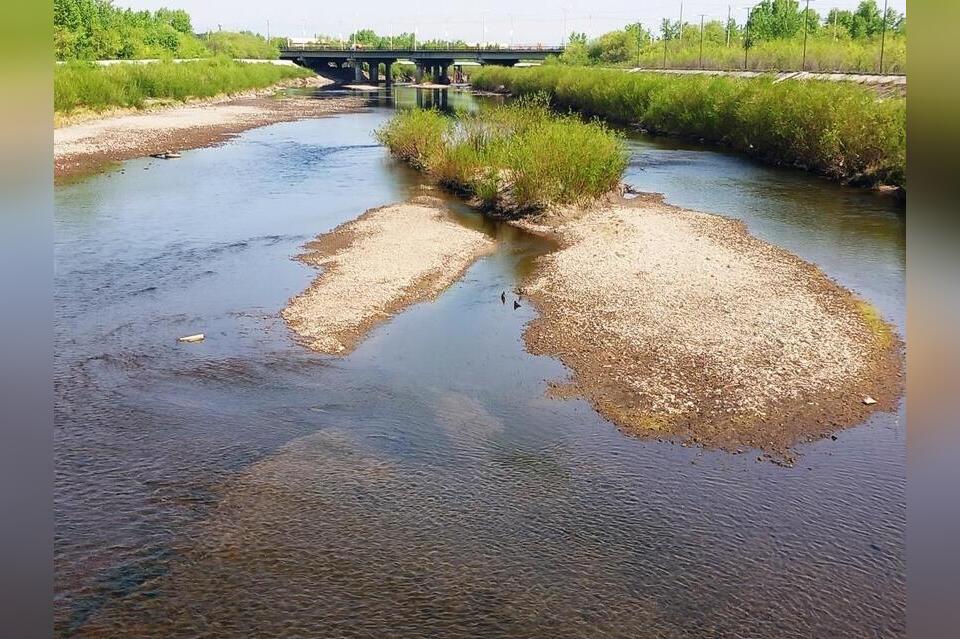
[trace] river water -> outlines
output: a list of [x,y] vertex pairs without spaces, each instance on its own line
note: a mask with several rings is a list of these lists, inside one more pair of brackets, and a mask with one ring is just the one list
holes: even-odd
[[[220,147],[185,152],[179,161],[140,159],[56,190],[56,484],[56,628],[58,636],[516,637],[905,637],[905,422],[902,408],[826,440],[797,447],[798,463],[792,469],[757,460],[755,451],[737,455],[627,437],[580,401],[547,399],[546,382],[566,375],[559,362],[525,353],[521,335],[534,310],[501,305],[499,298],[547,246],[457,206],[462,220],[500,238],[499,251],[477,263],[437,300],[415,306],[379,328],[351,355],[341,359],[313,354],[297,344],[277,314],[288,298],[306,287],[316,272],[291,259],[305,242],[366,210],[419,193],[419,176],[389,160],[370,132],[392,114],[392,100],[381,94],[363,112],[252,129]],[[904,334],[904,213],[891,199],[708,149],[640,136],[629,139],[632,158],[626,181],[680,205],[742,218],[756,235],[799,254],[872,303]],[[398,89],[397,102],[470,107],[471,96]],[[176,337],[200,331],[208,337],[200,344],[177,344]]]

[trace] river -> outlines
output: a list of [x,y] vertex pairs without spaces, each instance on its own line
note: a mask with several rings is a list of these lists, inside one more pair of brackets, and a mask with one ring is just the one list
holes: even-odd
[[[499,303],[535,257],[550,247],[452,203],[464,221],[499,238],[499,249],[433,302],[417,305],[376,330],[346,359],[315,355],[296,343],[278,314],[288,299],[308,286],[316,271],[292,259],[306,241],[371,208],[421,193],[419,176],[389,159],[370,133],[393,113],[392,97],[380,94],[364,112],[273,125],[249,131],[220,147],[193,150],[174,161],[141,159],[55,189],[56,632],[58,636],[563,637],[905,637],[905,421],[903,408],[813,444],[800,445],[794,468],[757,461],[755,451],[738,455],[625,436],[582,401],[548,399],[546,382],[566,375],[561,363],[526,353],[520,335],[535,311]],[[831,277],[873,303],[903,336],[905,329],[905,248],[903,207],[890,198],[706,148],[637,135],[629,138],[631,161],[625,180],[642,190],[662,192],[670,203],[741,218],[753,233],[817,264]],[[398,102],[471,107],[473,97],[396,88]],[[203,343],[178,344],[177,336],[205,332]]]

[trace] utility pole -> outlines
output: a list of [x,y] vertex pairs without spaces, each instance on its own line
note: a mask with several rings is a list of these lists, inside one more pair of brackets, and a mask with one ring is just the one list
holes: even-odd
[[745,28],[743,44],[744,44],[744,71],[748,70],[747,69],[748,61],[749,39],[749,23],[750,15],[752,7],[747,7],[747,19],[745,23]]
[[726,26],[726,42],[725,46],[729,48],[730,40],[730,31],[731,11],[731,7],[732,6],[728,5],[728,16]]
[[266,22],[267,28],[267,39],[269,42],[270,38],[270,23],[269,18]]
[[700,30],[700,40],[699,63],[699,67],[702,71],[703,67],[703,53],[704,31],[704,14],[700,14],[701,19]]
[[808,18],[809,6],[810,0],[806,0],[806,4],[804,12],[804,28],[803,51],[802,62],[801,67],[801,71],[805,71],[806,51],[807,45],[808,23]]
[[683,27],[683,2],[681,1],[680,5],[679,28],[679,44],[682,49]]
[[639,68],[641,65],[641,48],[642,24],[638,19],[637,28],[637,67]]
[[668,41],[667,32],[667,26],[668,20],[664,20],[663,31],[663,43],[664,47],[663,54],[663,68],[666,69],[667,67],[667,39]]
[[887,10],[888,0],[884,0],[883,21],[881,44],[880,56],[879,71],[880,74],[883,74],[883,63],[884,57],[885,39],[885,35],[887,28]]

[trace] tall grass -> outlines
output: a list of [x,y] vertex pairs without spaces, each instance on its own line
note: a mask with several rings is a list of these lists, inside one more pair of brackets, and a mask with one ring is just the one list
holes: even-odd
[[636,124],[653,131],[696,138],[736,149],[771,163],[802,167],[842,181],[868,185],[885,184],[906,187],[906,99],[880,97],[871,89],[850,83],[805,81],[775,82],[770,78],[745,79],[719,76],[681,76],[556,66],[523,69],[484,67],[472,74],[473,87],[486,90],[504,89],[517,96],[548,92],[555,107],[626,124]]
[[609,192],[618,185],[627,161],[627,155],[621,138],[599,121],[585,122],[576,117],[553,115],[544,98],[540,97],[448,117],[434,110],[409,110],[400,112],[376,133],[395,157],[424,172],[440,185],[459,193],[474,196],[483,208],[507,215],[518,215],[556,205],[583,203]]
[[241,63],[223,59],[206,60],[176,63],[167,61],[145,64],[118,64],[103,66],[80,62],[74,62],[56,66],[54,74],[54,106],[56,113],[67,114],[79,108],[101,111],[113,107],[142,107],[147,99],[167,99],[181,101],[191,98],[210,97],[221,94],[266,87],[285,79],[314,75],[311,71],[302,68],[269,64]]
[[[809,37],[804,58],[802,38],[763,41],[755,44],[745,53],[741,42],[732,42],[730,46],[720,43],[705,41],[703,47],[702,68],[716,70],[791,71],[803,69],[814,72],[878,73],[880,69],[880,38],[859,40],[836,39],[827,36]],[[666,68],[693,69],[701,67],[701,60],[699,39],[688,39],[682,41],[672,40],[667,42]],[[883,73],[906,73],[906,36],[888,36],[885,43]],[[639,66],[653,69],[664,68],[664,49],[662,40],[645,45],[640,52]],[[625,66],[638,66],[636,56],[631,56]]]

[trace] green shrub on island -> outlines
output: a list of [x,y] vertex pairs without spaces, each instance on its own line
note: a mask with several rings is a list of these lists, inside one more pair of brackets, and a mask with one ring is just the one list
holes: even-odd
[[299,67],[237,62],[224,59],[209,59],[198,61],[181,62],[125,63],[102,66],[91,63],[73,62],[55,66],[54,76],[54,108],[57,113],[68,114],[80,108],[99,111],[115,107],[143,107],[147,100],[166,100],[181,101],[268,87],[284,79],[313,76],[313,72]]
[[474,113],[459,113],[451,117],[434,110],[410,109],[399,113],[377,132],[378,139],[399,159],[424,172],[439,185],[461,194],[474,197],[483,209],[513,216],[540,210],[555,205],[582,204],[610,192],[618,186],[627,162],[627,153],[621,137],[600,121],[585,122],[574,116],[562,116],[552,113],[544,97],[532,97],[504,106],[484,108]]
[[720,76],[627,73],[623,71],[555,66],[520,69],[482,67],[470,78],[474,87],[483,90],[505,90],[516,96],[547,93],[558,110],[572,109],[588,117],[600,117],[615,123],[637,125],[655,132],[689,137],[727,146],[771,163],[805,168],[842,181],[866,185],[882,184],[906,187],[906,99],[899,97],[880,97],[873,89],[852,83],[807,81],[774,82],[773,78],[744,79]]

